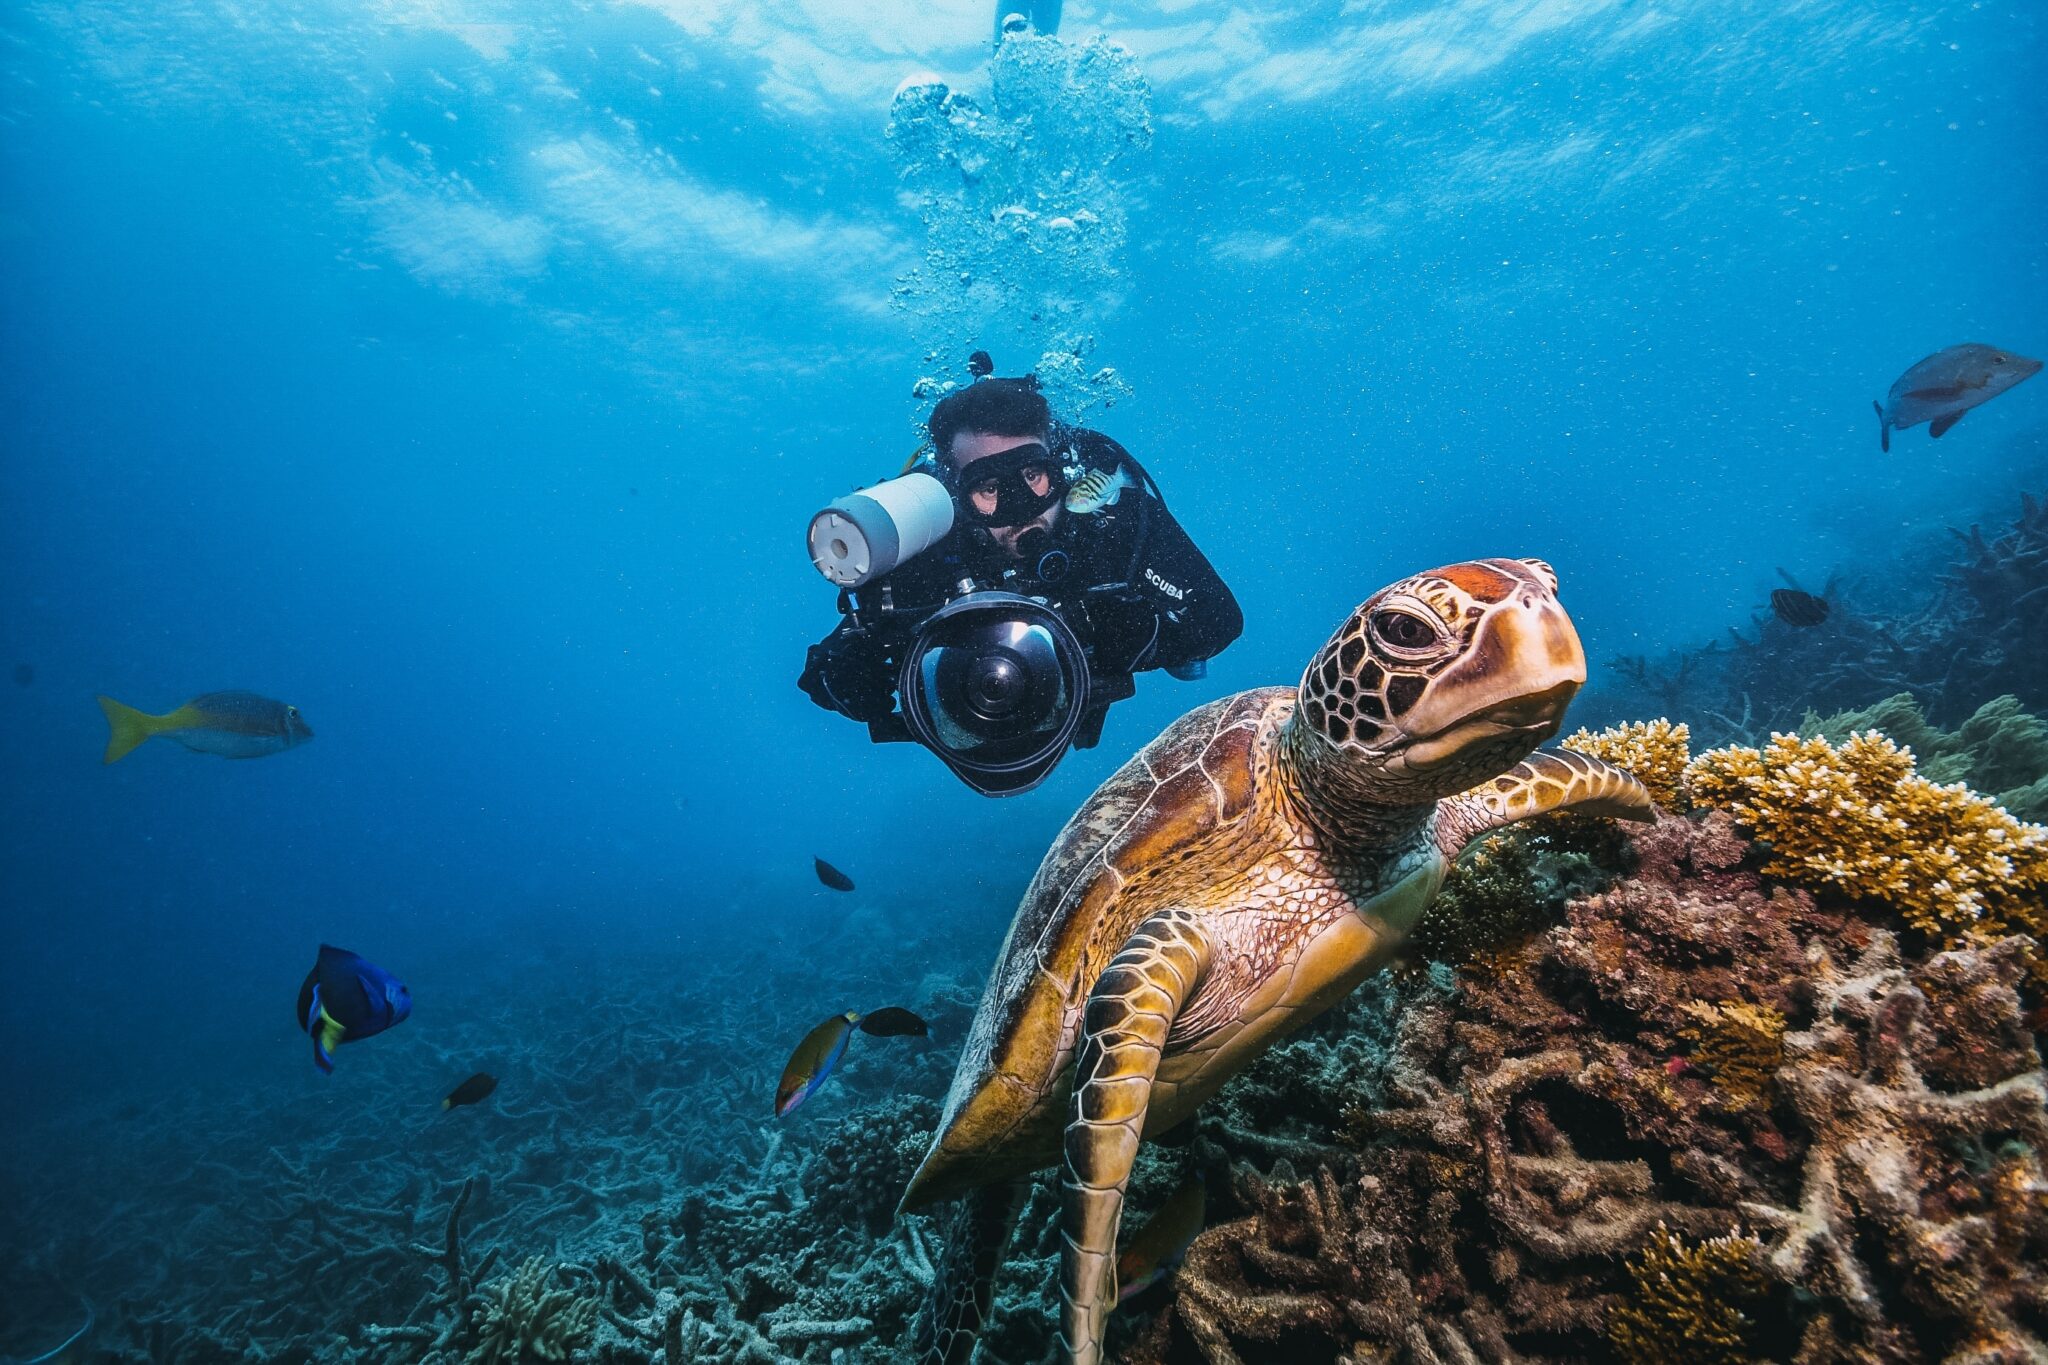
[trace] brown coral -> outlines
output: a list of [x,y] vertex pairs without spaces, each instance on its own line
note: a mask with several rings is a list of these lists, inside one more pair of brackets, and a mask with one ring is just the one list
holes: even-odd
[[1760,1245],[1750,1236],[1730,1235],[1693,1243],[1662,1227],[1628,1269],[1633,1286],[1628,1299],[1608,1314],[1607,1338],[1626,1365],[1745,1365],[1754,1357],[1751,1342],[1755,1324],[1745,1309],[1763,1297],[1768,1286],[1758,1266]]
[[1821,739],[1777,734],[1764,750],[1736,747],[1703,753],[1686,771],[1686,784],[1693,801],[1730,810],[1770,849],[1765,871],[1800,884],[1892,906],[1919,929],[1945,944],[1980,943],[2015,932],[2048,935],[2048,827],[2022,824],[1988,800],[1959,785],[1937,785],[1916,774],[1912,755],[1881,734],[1854,734],[1838,748]]
[[1661,718],[1652,721],[1629,723],[1595,732],[1582,728],[1560,742],[1562,747],[1602,759],[1635,775],[1650,792],[1657,805],[1670,812],[1684,809],[1682,779],[1689,760],[1689,726]]
[[[2042,1359],[2048,1346],[2033,1328],[2048,1305],[2048,1197],[2042,1154],[2048,1151],[2048,1081],[2030,1047],[2027,1069],[1974,1089],[1945,1094],[1926,1085],[1922,1063],[1949,1047],[1930,1028],[1926,995],[1901,963],[1895,941],[1879,934],[1861,958],[1845,967],[1824,953],[1813,964],[1821,1006],[1813,1028],[1789,1035],[1780,1083],[1810,1135],[1796,1205],[1744,1202],[1744,1216],[1766,1234],[1769,1272],[1782,1283],[1798,1285],[1824,1305],[1808,1324],[1800,1360],[1866,1359],[1875,1356],[1985,1363]],[[2023,941],[2009,939],[1992,947],[1943,953],[1927,965],[1943,978],[1968,977],[1986,1018],[1959,1023],[2010,1037],[2017,1028]]]
[[1666,816],[1636,836],[1639,870],[1607,891],[1571,902],[1566,920],[1488,968],[1461,972],[1451,994],[1432,976],[1407,980],[1392,1048],[1345,1120],[1354,1158],[1299,1185],[1285,1167],[1265,1181],[1241,1175],[1233,1188],[1246,1216],[1210,1229],[1192,1249],[1171,1309],[1128,1360],[1288,1361],[1379,1358],[1420,1362],[1605,1353],[1608,1311],[1634,1299],[1623,1258],[1641,1253],[1663,1226],[1696,1240],[1734,1231],[1737,1200],[1776,1197],[1768,1171],[1797,1150],[1767,1110],[1736,1112],[1702,1068],[1673,1068],[1700,999],[1796,1015],[1809,944],[1862,942],[1860,927],[1795,890],[1767,887],[1745,863],[1746,845],[1725,813],[1698,820]]
[[1680,1029],[1681,1036],[1691,1043],[1690,1064],[1703,1068],[1732,1108],[1747,1109],[1763,1103],[1771,1093],[1773,1076],[1783,1059],[1783,1037],[1786,1030],[1786,1017],[1774,1008],[1726,1000],[1718,1004],[1694,1002],[1685,1006],[1696,1022]]

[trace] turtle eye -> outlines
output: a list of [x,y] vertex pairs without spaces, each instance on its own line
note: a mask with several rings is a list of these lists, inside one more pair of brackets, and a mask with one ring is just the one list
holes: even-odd
[[1995,353],[1992,357],[1992,364],[2001,365],[2007,363],[2007,357]]
[[1395,653],[1411,655],[1434,648],[1439,634],[1430,624],[1414,613],[1396,609],[1385,609],[1374,614],[1369,626],[1376,641]]

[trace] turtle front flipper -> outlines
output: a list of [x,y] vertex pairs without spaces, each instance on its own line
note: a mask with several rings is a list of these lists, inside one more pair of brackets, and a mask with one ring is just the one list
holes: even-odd
[[1593,816],[1643,821],[1656,819],[1656,806],[1647,789],[1633,774],[1600,759],[1570,750],[1542,750],[1535,753],[1492,781],[1439,802],[1436,827],[1438,845],[1447,857],[1455,858],[1463,848],[1485,832],[1543,813],[1569,808]]
[[1126,1186],[1142,1133],[1151,1091],[1170,1029],[1197,989],[1210,963],[1211,950],[1192,913],[1167,909],[1145,920],[1095,981],[1084,1010],[1065,1147],[1062,1199],[1061,1339],[1073,1365],[1096,1365],[1101,1359],[1106,1320],[1117,1299],[1115,1245]]
[[973,1189],[961,1200],[947,1223],[939,1265],[927,1300],[913,1331],[913,1352],[918,1365],[967,1365],[991,1309],[993,1281],[1028,1182],[1013,1180]]

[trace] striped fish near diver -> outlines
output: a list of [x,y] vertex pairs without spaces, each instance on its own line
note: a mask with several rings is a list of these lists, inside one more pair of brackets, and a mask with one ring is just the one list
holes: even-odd
[[297,707],[250,692],[233,690],[204,694],[163,715],[151,715],[102,695],[97,698],[111,728],[103,763],[111,765],[154,736],[162,735],[191,750],[239,760],[277,754],[312,739],[313,733]]
[[1073,483],[1065,497],[1066,511],[1079,514],[1093,513],[1115,504],[1124,490],[1136,486],[1120,461],[1112,470],[1091,470]]

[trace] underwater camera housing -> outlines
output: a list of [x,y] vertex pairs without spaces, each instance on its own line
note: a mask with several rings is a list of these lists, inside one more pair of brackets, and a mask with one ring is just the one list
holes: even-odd
[[[947,538],[955,526],[956,503],[945,482],[919,470],[840,497],[813,515],[806,537],[812,564],[840,590],[840,609],[861,629],[894,641],[888,656],[896,665],[898,713],[868,722],[876,742],[916,741],[935,754],[965,783],[984,795],[1003,796],[1026,792],[1043,781],[1075,742],[1087,745],[1100,730],[1101,706],[1091,715],[1089,702],[1129,695],[1130,686],[1094,686],[1086,607],[1056,600],[1071,568],[1068,554],[1043,528],[1034,529],[1019,542],[1019,568],[997,584],[963,577],[940,601],[911,604],[897,599],[885,577]],[[1046,591],[1043,597],[1010,590],[1029,586]]]
[[1066,752],[1087,709],[1091,676],[1085,646],[1061,614],[1040,600],[988,588],[967,593],[936,611],[922,623],[900,666],[899,691],[903,716],[913,737],[943,760],[962,781],[986,795],[1011,795],[1030,790],[1044,780]]
[[813,515],[807,537],[810,558],[823,577],[842,588],[858,588],[888,573],[936,544],[951,531],[956,513],[952,496],[942,481],[929,473],[913,472],[843,496]]

